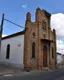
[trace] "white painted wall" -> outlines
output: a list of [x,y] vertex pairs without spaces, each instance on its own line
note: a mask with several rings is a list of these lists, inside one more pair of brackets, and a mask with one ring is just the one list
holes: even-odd
[[[10,38],[2,40],[1,52],[0,57],[0,62],[3,63],[16,67],[22,67],[23,69],[23,64],[24,50],[24,35],[20,35]],[[7,44],[10,44],[10,58],[8,59],[6,59],[6,56]],[[19,47],[19,45],[20,45],[20,46]]]

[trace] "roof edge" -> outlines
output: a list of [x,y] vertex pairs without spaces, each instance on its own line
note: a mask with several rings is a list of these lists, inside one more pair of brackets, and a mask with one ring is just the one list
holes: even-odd
[[25,31],[20,31],[22,32],[18,32],[4,37],[2,37],[2,40],[14,37],[16,36],[25,34]]

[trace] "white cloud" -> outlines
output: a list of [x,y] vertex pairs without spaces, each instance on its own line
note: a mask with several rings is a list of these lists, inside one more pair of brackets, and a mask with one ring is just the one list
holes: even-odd
[[51,27],[56,29],[57,35],[57,39],[59,39],[64,40],[64,14],[62,13],[58,13],[56,14],[52,14],[51,19]]
[[22,5],[22,8],[27,8],[27,4],[23,4],[25,5]]
[[64,42],[61,40],[57,40],[57,52],[59,52],[63,54],[64,54]]
[[57,51],[63,54],[64,54],[64,14],[62,13],[58,13],[56,14],[52,14],[51,19],[51,25],[52,29],[55,28],[56,29],[57,39]]
[[8,35],[4,34],[1,36],[4,37]]

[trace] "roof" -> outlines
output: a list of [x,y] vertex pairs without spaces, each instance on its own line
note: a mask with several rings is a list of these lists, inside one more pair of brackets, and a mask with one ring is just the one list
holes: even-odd
[[19,32],[6,36],[2,38],[2,40],[14,37],[16,36],[25,34],[25,31],[20,31],[22,32]]
[[57,54],[62,55],[61,53],[57,52]]

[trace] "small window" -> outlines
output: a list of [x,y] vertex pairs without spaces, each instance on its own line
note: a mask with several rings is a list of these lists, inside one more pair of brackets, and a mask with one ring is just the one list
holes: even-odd
[[32,58],[35,58],[35,43],[33,41],[32,46]]
[[54,58],[54,51],[52,46],[52,58]]
[[10,44],[7,45],[6,55],[6,59],[9,59],[10,51]]

